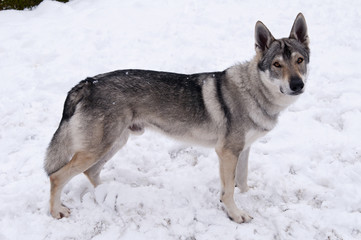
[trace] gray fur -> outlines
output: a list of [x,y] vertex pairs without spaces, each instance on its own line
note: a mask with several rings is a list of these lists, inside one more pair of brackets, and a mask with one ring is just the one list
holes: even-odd
[[69,134],[69,130],[68,123],[62,122],[57,130],[54,135],[47,149],[46,156],[44,163],[44,168],[46,172],[49,175],[64,166],[70,159],[74,153],[73,152],[71,144],[69,141],[70,137]]
[[[296,19],[289,38],[275,39],[263,23],[257,22],[255,30],[256,55],[251,61],[231,67],[223,71],[188,75],[184,74],[143,70],[121,70],[103,74],[82,81],[69,92],[64,105],[63,118],[48,148],[45,160],[45,171],[50,176],[64,167],[75,153],[90,153],[98,159],[85,172],[94,185],[99,184],[99,174],[102,167],[127,141],[129,134],[140,134],[147,128],[154,129],[174,138],[212,147],[216,149],[222,161],[223,169],[230,167],[230,172],[221,172],[223,188],[221,199],[225,203],[229,216],[237,222],[249,221],[250,217],[245,213],[237,209],[233,201],[233,194],[226,185],[234,179],[235,169],[233,158],[239,156],[237,184],[243,192],[247,190],[247,168],[250,145],[275,127],[280,112],[293,103],[304,90],[308,70],[309,54],[307,28],[303,15],[299,14]],[[61,178],[64,174],[60,172],[55,178]],[[54,216],[61,216],[54,209]],[[297,82],[297,86],[289,86]],[[58,205],[58,201],[53,201]]]

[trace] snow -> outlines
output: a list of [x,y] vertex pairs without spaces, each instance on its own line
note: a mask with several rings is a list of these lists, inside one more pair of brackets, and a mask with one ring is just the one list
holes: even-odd
[[[359,56],[361,52],[361,1],[356,1],[266,1],[164,1],[75,0],[65,4],[53,1],[45,1],[33,11],[0,11],[0,239],[241,239],[361,239],[361,92]],[[101,175],[103,184],[94,189],[85,176],[77,176],[64,188],[62,200],[72,211],[70,218],[53,220],[48,213],[49,181],[42,168],[45,150],[59,122],[67,90],[86,77],[118,69],[138,68],[189,73],[222,70],[240,61],[250,60],[254,53],[254,24],[261,19],[276,37],[287,37],[298,12],[303,12],[307,21],[311,43],[311,69],[306,92],[296,103],[283,113],[276,128],[252,146],[249,165],[249,192],[242,194],[236,188],[235,197],[237,205],[255,217],[249,224],[237,224],[229,220],[219,200],[220,187],[217,157],[213,150],[176,142],[152,132],[146,132],[143,136],[131,138],[126,146],[106,165]]]

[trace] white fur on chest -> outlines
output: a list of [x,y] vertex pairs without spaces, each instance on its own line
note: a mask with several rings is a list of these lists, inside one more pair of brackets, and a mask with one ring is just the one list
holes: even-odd
[[248,131],[247,132],[245,136],[245,144],[244,148],[245,150],[249,148],[256,140],[262,137],[268,133],[268,131],[261,131],[252,129]]

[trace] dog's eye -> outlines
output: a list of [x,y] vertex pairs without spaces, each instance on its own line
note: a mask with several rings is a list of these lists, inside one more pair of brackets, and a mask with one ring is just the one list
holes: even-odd
[[301,58],[298,58],[297,62],[298,64],[302,63],[304,59],[300,57]]
[[279,62],[274,62],[273,65],[278,68],[281,68],[281,66]]

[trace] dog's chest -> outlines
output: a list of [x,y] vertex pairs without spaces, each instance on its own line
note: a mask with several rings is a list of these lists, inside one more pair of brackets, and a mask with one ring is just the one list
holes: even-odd
[[268,131],[263,131],[251,129],[251,130],[248,131],[245,136],[245,144],[244,149],[248,149],[256,140],[262,137],[268,133]]

